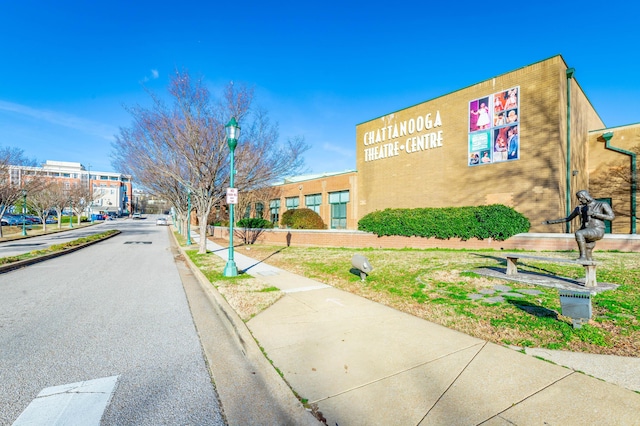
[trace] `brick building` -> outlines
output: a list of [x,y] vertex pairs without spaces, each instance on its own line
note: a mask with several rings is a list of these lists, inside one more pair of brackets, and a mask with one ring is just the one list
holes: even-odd
[[[272,201],[271,210],[309,206],[310,200],[332,230],[345,223],[347,229],[357,229],[357,221],[367,213],[388,208],[445,207],[498,204],[510,206],[528,217],[532,225],[531,232],[572,232],[577,223],[547,226],[540,224],[543,219],[566,217],[577,203],[575,192],[587,188],[594,197],[611,203],[616,214],[612,233],[635,233],[635,186],[631,183],[635,172],[635,150],[640,152],[640,124],[607,129],[561,55],[553,57],[495,77],[425,102],[356,125],[356,172],[329,174],[318,177],[294,178],[280,184],[283,196]],[[624,175],[617,181],[615,191],[609,178],[614,170]],[[332,201],[344,204],[335,210]],[[333,215],[345,212],[346,218]]]
[[131,176],[118,173],[87,170],[81,163],[56,161],[47,160],[41,167],[9,166],[10,182],[20,185],[22,179],[29,179],[36,175],[40,178],[61,181],[65,190],[70,190],[78,186],[82,186],[92,189],[93,200],[88,200],[84,212],[86,214],[104,212],[113,212],[120,215],[128,215],[131,211],[132,189],[132,181]]

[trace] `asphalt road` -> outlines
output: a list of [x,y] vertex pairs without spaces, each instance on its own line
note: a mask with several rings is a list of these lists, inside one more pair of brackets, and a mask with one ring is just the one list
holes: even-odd
[[[92,226],[70,228],[66,228],[63,232],[58,232],[29,238],[13,240],[0,243],[0,257],[5,257],[17,255],[35,250],[43,249],[55,244],[59,244],[103,232],[109,229],[119,229],[119,226],[128,222],[128,219],[119,219],[110,221],[100,222]],[[48,225],[47,230],[57,229],[57,225]]]
[[44,388],[117,376],[115,390],[101,420],[104,425],[157,425],[161,424],[220,425],[225,423],[218,398],[210,377],[170,246],[168,227],[156,226],[154,220],[118,220],[94,227],[99,231],[109,228],[121,229],[122,234],[73,253],[0,275],[0,425],[11,425]]

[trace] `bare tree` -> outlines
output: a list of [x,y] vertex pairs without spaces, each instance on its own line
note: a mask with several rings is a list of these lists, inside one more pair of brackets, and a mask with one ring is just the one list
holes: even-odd
[[235,151],[235,167],[237,171],[235,186],[241,192],[261,187],[281,176],[297,173],[304,164],[301,155],[308,147],[302,138],[296,138],[285,143],[279,143],[277,125],[272,124],[263,110],[252,109],[254,95],[253,90],[230,83],[226,88],[221,98],[214,102],[209,91],[201,79],[193,80],[187,72],[176,72],[169,85],[169,93],[172,104],[167,106],[159,97],[151,94],[153,105],[149,109],[138,106],[128,109],[134,120],[130,128],[121,128],[114,143],[113,166],[132,175],[142,185],[172,202],[175,208],[188,217],[184,202],[188,191],[191,195],[192,206],[196,212],[200,226],[199,253],[206,253],[206,230],[207,218],[214,204],[221,203],[225,196],[225,188],[229,185],[230,165],[225,126],[233,116],[243,129]]
[[92,198],[94,197],[92,189],[85,185],[77,183],[74,183],[71,187],[68,192],[69,198],[71,202],[72,208],[72,213],[75,213],[77,216],[77,220],[78,226],[81,222],[81,218],[82,214],[91,202],[96,201]]
[[58,220],[58,229],[61,229],[62,225],[62,213],[65,208],[69,205],[69,195],[68,191],[61,182],[57,181],[52,181],[47,185],[48,197],[50,197],[50,209],[54,209],[56,212]]
[[30,195],[29,200],[29,206],[38,216],[42,220],[43,230],[46,234],[47,225],[46,221],[49,211],[53,208],[56,203],[58,190],[56,186],[60,185],[54,181],[46,181],[38,191]]
[[[18,173],[12,177],[12,166],[35,167],[37,161],[25,157],[22,149],[11,147],[0,148],[0,218],[2,218],[8,209],[23,197],[23,191],[27,191],[27,195],[37,190],[42,183],[36,170],[32,170]],[[2,229],[0,226],[0,237],[2,237]]]
[[[282,191],[281,187],[269,185],[253,190],[244,192],[239,198],[236,206],[238,211],[242,216],[238,215],[238,219],[244,218],[244,214],[248,209],[250,212],[250,216],[258,218],[267,219],[269,218],[269,204],[271,200],[280,198]],[[257,211],[256,207],[259,203],[263,206],[261,214]]]

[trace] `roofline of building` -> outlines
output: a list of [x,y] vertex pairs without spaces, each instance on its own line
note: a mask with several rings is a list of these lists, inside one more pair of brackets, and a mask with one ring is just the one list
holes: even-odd
[[[503,76],[523,69],[549,60],[554,58],[559,57],[568,69],[569,67],[561,54],[556,54],[549,57],[515,69],[493,76],[458,89],[441,95],[424,101],[419,102],[410,106],[399,109],[365,121],[355,125],[357,126],[384,117],[390,114],[394,114],[409,109],[427,102],[430,102],[457,92],[464,90],[488,80],[501,77]],[[572,79],[574,80],[601,121],[602,119],[583,89],[575,78]]]
[[312,180],[335,176],[343,174],[352,173],[357,173],[357,170],[353,169],[337,172],[326,172],[314,174],[303,175],[286,177],[280,181],[277,181],[272,184],[274,186],[281,186],[281,185],[297,183]]

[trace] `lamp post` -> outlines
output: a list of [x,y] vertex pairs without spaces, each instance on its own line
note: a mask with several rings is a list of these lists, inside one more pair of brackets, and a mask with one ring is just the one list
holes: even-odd
[[26,215],[27,211],[26,204],[26,198],[27,192],[24,188],[22,191],[23,199],[23,215],[22,232],[22,236],[27,236],[26,227]]
[[87,193],[90,199],[89,210],[88,210],[90,218],[90,223],[93,224],[94,220],[92,211],[93,193],[91,183],[91,174],[90,176],[91,170],[91,166],[89,163],[88,170],[88,191]]
[[188,199],[187,220],[187,240],[186,245],[189,246],[192,244],[190,235],[190,231],[191,211],[191,190],[189,187],[187,191],[188,193]]
[[73,214],[72,201],[71,199],[69,200],[70,206],[70,213],[69,228],[73,228]]
[[[228,145],[230,149],[230,188],[234,188],[234,177],[235,173],[234,158],[234,152],[237,145],[237,141],[240,133],[240,129],[234,117],[233,117],[225,127]],[[228,199],[229,211],[229,242],[228,259],[224,271],[224,276],[230,277],[237,276],[237,267],[234,260],[233,237],[234,215],[234,203],[230,203]]]

